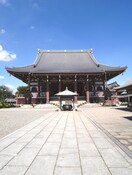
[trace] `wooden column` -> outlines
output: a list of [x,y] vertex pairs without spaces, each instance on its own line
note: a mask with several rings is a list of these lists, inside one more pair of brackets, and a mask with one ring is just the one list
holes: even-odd
[[96,93],[95,88],[95,77],[91,80],[93,81],[93,85],[94,95],[94,97]]
[[49,103],[49,77],[47,75],[46,86],[46,103]]
[[30,92],[30,86],[31,78],[31,74],[29,72],[28,81],[28,88]]
[[107,99],[106,93],[107,83],[107,73],[105,71],[104,76],[104,82],[103,80],[104,84],[103,82],[104,92],[104,100],[103,104],[104,106]]
[[[75,74],[74,87],[74,92],[77,93],[77,78]],[[74,100],[76,104],[77,102],[77,96],[74,96]]]
[[[31,74],[29,72],[28,81],[28,92],[31,93],[30,87],[31,85]],[[31,98],[32,95],[29,97],[28,98],[26,94],[25,99],[25,104],[28,104],[32,102],[32,96]]]
[[[59,74],[59,81],[58,92],[61,92],[61,76]],[[59,102],[60,106],[60,110],[61,108],[61,97],[58,97]]]
[[101,80],[103,81],[103,91],[105,91],[105,79]]
[[105,71],[105,91],[107,87],[107,73]]
[[38,78],[38,97],[40,97],[40,78]]
[[89,103],[90,102],[90,98],[89,85],[89,80],[87,75],[86,84],[86,102]]
[[61,92],[61,76],[59,74],[59,85],[58,92]]

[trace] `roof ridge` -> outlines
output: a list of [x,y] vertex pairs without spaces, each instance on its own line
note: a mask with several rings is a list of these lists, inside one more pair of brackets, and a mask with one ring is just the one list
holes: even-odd
[[39,49],[35,60],[33,65],[35,66],[33,67],[36,67],[40,61],[41,57],[43,53],[40,54],[39,51]]
[[93,49],[91,49],[90,52],[87,52],[92,60],[96,65],[98,68],[100,64],[99,63],[96,59],[93,54]]
[[93,49],[89,49],[85,50],[87,49],[82,50],[84,49],[76,50],[65,50],[67,49],[61,50],[48,50],[38,49],[39,54],[40,53],[42,52],[46,53],[44,52],[48,53],[46,52],[53,53],[58,53],[56,52],[61,53],[65,53],[66,52],[73,53],[78,52],[76,53],[80,52],[78,53],[87,52],[88,52],[92,50]]

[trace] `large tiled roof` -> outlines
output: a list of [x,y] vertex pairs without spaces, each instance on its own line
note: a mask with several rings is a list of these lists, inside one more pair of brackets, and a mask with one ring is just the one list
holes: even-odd
[[20,67],[14,67],[10,68],[6,67],[6,70],[11,73],[12,72],[17,72],[44,73],[89,73],[111,72],[117,71],[122,72],[128,67],[119,67],[121,66],[115,67],[109,66],[101,64],[99,64],[95,59],[92,50],[47,50],[39,50],[37,56],[36,60],[35,60],[34,64],[28,66]]

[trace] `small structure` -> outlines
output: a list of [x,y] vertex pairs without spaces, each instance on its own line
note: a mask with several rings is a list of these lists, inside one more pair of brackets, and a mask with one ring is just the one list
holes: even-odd
[[69,91],[67,87],[66,86],[66,90],[63,91],[56,94],[56,96],[60,97],[59,98],[60,106],[60,110],[74,110],[75,109],[76,110],[74,98],[75,96],[79,96],[78,95],[76,92]]
[[132,107],[132,78],[127,81],[127,82],[120,86],[116,88],[117,91],[119,95],[118,94],[118,98],[122,99],[120,100],[124,99],[122,100],[127,99],[128,105],[128,107]]
[[5,102],[15,104],[16,103],[16,99],[14,98],[7,98],[6,97]]

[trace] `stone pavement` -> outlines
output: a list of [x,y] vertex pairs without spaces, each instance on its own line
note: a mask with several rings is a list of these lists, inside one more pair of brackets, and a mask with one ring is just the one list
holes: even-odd
[[98,107],[96,108],[82,108],[83,112],[87,114],[87,118],[88,117],[98,125],[99,125],[109,132],[109,133],[121,143],[132,152],[132,112],[127,110],[123,107]]
[[0,140],[0,175],[112,175],[132,175],[132,159],[123,152],[104,132],[87,117],[86,113],[80,110],[81,111],[57,112],[51,112],[46,114],[42,117],[27,125],[13,133],[4,138]]

